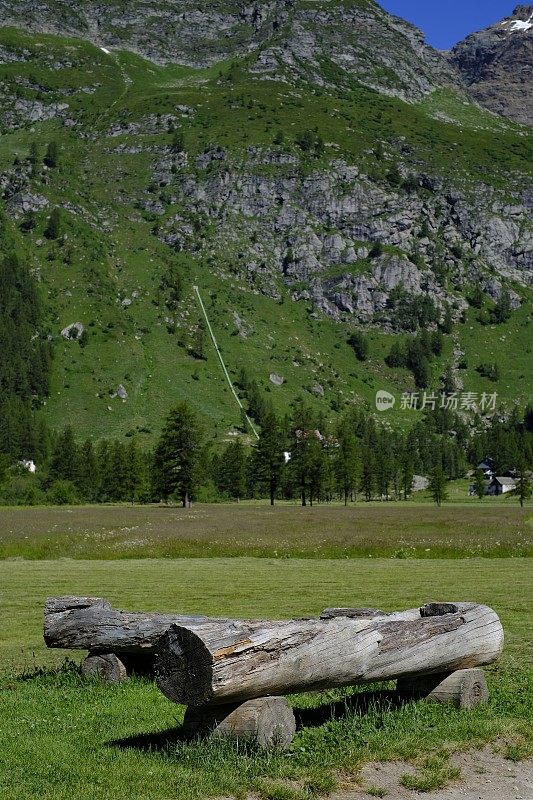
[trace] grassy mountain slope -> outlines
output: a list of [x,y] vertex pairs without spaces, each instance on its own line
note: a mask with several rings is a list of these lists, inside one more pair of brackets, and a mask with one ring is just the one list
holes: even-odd
[[[201,314],[192,287],[199,286],[230,372],[235,376],[243,365],[257,379],[281,413],[301,393],[330,417],[346,401],[371,402],[379,387],[399,393],[415,387],[408,371],[388,369],[383,360],[397,332],[387,316],[324,315],[313,298],[291,299],[315,280],[304,269],[285,276],[279,266],[291,246],[271,236],[271,217],[238,206],[234,195],[264,181],[305,181],[330,174],[332,159],[356,166],[363,179],[382,193],[394,162],[406,173],[444,175],[468,197],[483,183],[498,202],[513,204],[527,182],[529,151],[527,130],[469,104],[451,88],[439,89],[412,105],[341,77],[333,61],[320,65],[332,88],[326,90],[299,78],[290,83],[249,72],[256,55],[203,68],[174,65],[161,66],[124,51],[107,52],[82,40],[2,29],[0,35],[3,105],[0,167],[7,217],[17,228],[33,213],[36,226],[28,232],[17,231],[18,246],[40,278],[56,350],[51,394],[43,413],[55,427],[71,422],[82,435],[100,436],[136,432],[148,439],[159,430],[161,417],[175,399],[188,398],[220,437],[239,424],[239,414],[212,348],[206,343],[206,361],[190,355]],[[442,279],[438,301],[455,303],[456,328],[433,367],[435,387],[443,370],[463,350],[469,367],[457,373],[469,391],[497,391],[506,402],[525,402],[532,358],[528,348],[530,294],[518,269],[510,268],[502,279],[523,301],[505,325],[482,327],[471,310],[461,324],[464,295],[480,275],[490,276],[490,264],[469,254],[452,265]],[[363,248],[354,261],[320,263],[320,284],[349,276],[370,275],[374,266]],[[42,153],[51,140],[59,142],[59,166],[31,171],[26,158],[34,141]],[[349,330],[363,323],[370,339],[370,360],[360,364],[346,342]],[[169,310],[166,280],[170,269],[180,273],[184,288],[179,307]],[[294,140],[315,126],[326,147],[307,154]],[[49,241],[43,234],[53,207],[62,208],[62,237]],[[412,247],[385,243],[385,257],[401,259],[415,273]],[[479,376],[473,368],[483,361],[498,361],[502,376],[497,384]],[[62,328],[81,321],[88,332],[86,345],[60,337]],[[172,153],[173,128],[183,131],[185,154]],[[422,206],[441,202],[422,186],[415,194]],[[418,272],[431,274],[432,256],[428,251]],[[330,223],[313,223],[316,236],[325,237]],[[289,195],[284,202],[299,210],[306,202]],[[112,397],[120,383],[127,389],[128,400]],[[413,414],[397,412],[393,420],[406,425]],[[285,377],[281,388],[269,381],[270,372]],[[201,192],[216,182],[217,189],[203,201]],[[376,143],[383,143],[384,158],[376,159]],[[226,183],[234,194],[229,198],[219,190]],[[279,130],[284,134],[283,144],[273,144]]]

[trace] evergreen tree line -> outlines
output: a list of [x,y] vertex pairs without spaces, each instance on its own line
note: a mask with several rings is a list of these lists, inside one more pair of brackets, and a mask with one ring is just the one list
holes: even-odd
[[491,455],[498,475],[513,469],[524,476],[533,464],[533,405],[527,408],[523,417],[516,411],[507,419],[494,418],[488,426],[480,423],[472,430],[455,412],[445,409],[429,410],[408,432],[392,431],[362,409],[350,409],[332,425],[300,400],[289,417],[280,418],[270,409],[263,413],[259,440],[251,447],[238,437],[221,448],[212,447],[195,414],[185,402],[170,411],[154,451],[142,451],[135,439],[77,442],[70,426],[54,437],[43,426],[40,445],[43,457],[36,476],[29,476],[19,467],[7,469],[7,463],[0,458],[0,483],[4,483],[2,502],[44,503],[177,501],[186,507],[192,500],[234,500],[267,497],[273,505],[277,499],[298,499],[303,505],[341,500],[347,503],[359,500],[407,499],[412,493],[414,475],[429,475],[431,492],[437,504],[446,499],[446,481],[464,476],[469,468]]
[[[8,251],[0,262],[0,452],[12,458],[29,458],[41,460],[46,457],[48,432],[43,422],[36,420],[34,411],[49,394],[49,379],[52,354],[52,345],[43,331],[43,311],[36,279],[15,252]],[[4,228],[0,243],[2,249],[7,250],[9,246]]]
[[[359,499],[406,499],[412,494],[414,474],[431,475],[430,489],[438,505],[446,498],[445,481],[465,476],[469,463],[474,465],[488,453],[494,453],[496,470],[522,469],[533,464],[533,408],[527,408],[524,417],[514,413],[509,420],[494,419],[489,427],[480,426],[473,431],[452,411],[445,409],[431,410],[406,433],[391,430],[379,424],[363,410],[351,409],[330,429],[321,416],[299,401],[290,417],[280,419],[269,409],[263,417],[259,442],[248,449],[240,439],[228,443],[223,450],[211,453],[194,414],[186,404],[177,407],[169,416],[155,452],[151,477],[151,491],[153,500],[177,498],[185,505],[195,498],[206,497],[206,488],[211,487],[210,500],[220,496],[232,499],[268,497],[273,505],[277,498],[290,499],[299,498],[304,505],[341,499],[346,503]],[[506,446],[498,449],[505,438]]]
[[77,443],[72,429],[69,425],[58,436],[48,436],[47,454],[43,462],[37,462],[38,470],[35,476],[30,476],[22,465],[18,464],[10,468],[0,460],[0,484],[4,483],[0,496],[5,503],[44,504],[48,503],[59,504],[121,502],[149,502],[152,498],[149,481],[152,455],[140,449],[133,437],[126,442],[104,439],[95,444],[90,439]]

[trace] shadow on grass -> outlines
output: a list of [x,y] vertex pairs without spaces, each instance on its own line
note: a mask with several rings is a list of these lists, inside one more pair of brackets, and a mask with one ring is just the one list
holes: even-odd
[[[378,711],[382,712],[391,711],[404,705],[412,699],[393,690],[379,690],[370,692],[361,692],[334,702],[326,703],[314,708],[303,709],[299,708],[293,708],[296,721],[297,731],[311,727],[318,727],[333,719],[337,719],[348,716],[361,716],[371,712]],[[154,733],[139,734],[121,739],[109,741],[107,746],[123,749],[132,748],[147,752],[163,752],[178,744],[198,742],[202,739],[197,732],[192,733],[185,726],[182,725]]]

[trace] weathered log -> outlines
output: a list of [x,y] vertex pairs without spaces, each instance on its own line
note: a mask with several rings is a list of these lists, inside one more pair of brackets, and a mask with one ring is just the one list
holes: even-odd
[[429,701],[441,703],[452,703],[456,708],[470,709],[479,704],[487,702],[489,695],[484,673],[482,669],[461,669],[448,674],[423,675],[400,679],[397,683],[397,689],[400,694],[415,698],[424,698]]
[[81,674],[87,677],[92,676],[96,676],[110,683],[118,683],[127,679],[127,671],[124,664],[114,653],[104,654],[98,654],[91,654],[81,663]]
[[444,607],[432,606],[386,615],[362,617],[335,616],[331,618],[272,623],[230,636],[214,626],[194,629],[173,624],[159,643],[155,667],[157,683],[168,699],[189,705],[228,703],[266,696],[339,687],[376,680],[385,680],[419,674],[440,673],[492,663],[500,655],[503,644],[503,631],[497,615],[492,609],[471,603],[455,603]]
[[241,704],[235,704],[197,707],[189,706],[186,711],[184,721],[184,728],[191,735],[209,736],[253,741],[263,747],[288,747],[293,740],[296,730],[295,716],[285,697],[264,697],[247,701]]
[[230,636],[248,632],[250,627],[264,625],[262,621],[246,623],[237,620],[212,618],[203,616],[193,616],[147,612],[125,612],[114,609],[109,602],[101,598],[85,597],[61,597],[48,599],[45,606],[44,637],[47,646],[51,648],[78,649],[104,653],[130,653],[147,654],[154,653],[160,639],[172,624],[182,625],[194,630],[201,628],[223,630]]

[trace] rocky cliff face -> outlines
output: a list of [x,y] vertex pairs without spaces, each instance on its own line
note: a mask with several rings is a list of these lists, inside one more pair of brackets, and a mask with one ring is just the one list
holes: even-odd
[[383,11],[373,0],[351,0],[347,2],[301,2],[297,0],[276,0],[248,5],[234,2],[204,4],[198,0],[170,0],[163,5],[152,0],[125,5],[117,0],[105,3],[69,0],[39,4],[33,0],[0,0],[0,24],[84,38],[106,48],[127,49],[158,63],[170,62],[195,67],[205,67],[227,59],[248,56],[251,73],[292,82],[304,79],[320,86],[339,84],[355,80],[383,92],[409,100],[416,100],[437,86],[458,82],[457,78],[444,57],[424,43],[423,35],[416,27]]
[[451,63],[458,69],[471,93],[480,103],[493,111],[525,124],[533,125],[533,5],[518,5],[510,17],[486,29],[471,35],[454,47],[450,57]]
[[[453,304],[459,312],[465,305],[459,294],[463,286],[476,280],[489,287],[489,272],[527,284],[533,269],[533,233],[528,223],[529,212],[524,202],[505,203],[491,187],[482,184],[463,194],[443,180],[420,173],[413,178],[408,192],[374,182],[357,167],[334,158],[326,170],[318,168],[302,176],[296,159],[278,151],[249,148],[244,158],[236,159],[221,149],[205,152],[191,165],[183,161],[177,170],[171,153],[159,160],[152,179],[164,188],[160,207],[147,206],[164,216],[166,203],[188,209],[187,218],[180,213],[164,217],[158,227],[158,236],[173,248],[200,253],[217,264],[222,276],[225,263],[239,264],[239,270],[258,290],[277,299],[279,278],[291,289],[293,299],[311,300],[321,311],[336,318],[351,317],[361,322],[391,325],[392,317],[388,303],[391,291],[400,285],[412,298],[429,292],[438,305]],[[198,237],[190,223],[190,213],[207,227],[216,219],[216,235],[208,240]],[[521,305],[517,294],[513,293],[515,305]],[[276,171],[265,176],[265,166]],[[148,196],[140,203],[150,203]]]

